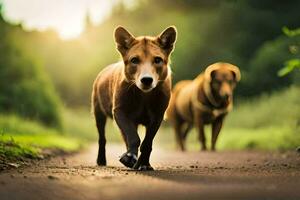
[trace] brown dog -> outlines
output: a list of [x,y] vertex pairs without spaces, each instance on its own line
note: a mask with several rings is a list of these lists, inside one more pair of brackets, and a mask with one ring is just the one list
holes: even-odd
[[[127,148],[127,152],[122,155],[120,160],[125,166],[136,169],[143,170],[153,170],[149,162],[150,154],[152,150],[152,143],[155,135],[160,126],[165,111],[168,105],[171,93],[171,76],[169,64],[169,56],[173,49],[176,38],[176,31],[175,27],[169,27],[158,36],[154,37],[145,36],[135,37],[122,27],[115,28],[115,39],[119,53],[121,54],[123,61],[110,65],[100,72],[95,81],[93,86],[92,101],[92,108],[94,113],[99,134],[99,148],[97,162],[98,165],[106,165],[105,144],[106,144],[105,133],[105,125],[107,117],[113,118],[116,122],[124,138]],[[137,130],[139,124],[146,126],[146,131],[145,138],[140,148],[141,154],[137,161],[138,149],[140,145],[140,139]]]
[[171,99],[170,104],[167,110],[167,119],[171,122],[176,134],[176,140],[183,152],[185,149],[185,141],[187,134],[194,123],[198,129],[199,139],[202,145],[202,150],[206,150],[206,141],[204,131],[204,125],[208,124],[212,124],[212,131],[211,150],[215,150],[216,141],[222,126],[224,118],[232,108],[233,100],[232,102],[233,91],[237,83],[241,77],[239,69],[234,65],[227,63],[216,63],[211,65],[193,81],[187,80],[179,82],[174,87]]

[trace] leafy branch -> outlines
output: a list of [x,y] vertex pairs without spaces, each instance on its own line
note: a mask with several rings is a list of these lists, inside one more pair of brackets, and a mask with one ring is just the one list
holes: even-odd
[[[292,72],[293,70],[298,69],[300,70],[300,58],[296,58],[288,60],[284,63],[284,67],[278,71],[278,76],[282,77]],[[299,28],[292,30],[288,28],[286,26],[282,28],[283,33],[289,37],[293,37],[300,36],[300,28]],[[299,45],[293,45],[289,47],[289,49],[292,54],[296,54],[298,53]]]

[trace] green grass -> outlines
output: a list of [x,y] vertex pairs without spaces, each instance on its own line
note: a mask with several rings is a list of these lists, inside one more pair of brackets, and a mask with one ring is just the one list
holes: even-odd
[[30,145],[21,144],[16,142],[12,140],[7,141],[1,140],[0,143],[0,158],[11,161],[12,160],[18,160],[21,158],[35,158],[39,157],[40,153],[40,149],[36,147],[34,147]]
[[[225,127],[221,132],[218,139],[217,146],[217,150],[293,150],[300,146],[300,138],[299,129],[295,130],[288,127],[269,127],[254,129],[232,128],[234,129]],[[176,146],[175,141],[175,137],[172,129],[165,127],[161,129],[157,136],[156,141],[159,145],[163,146],[168,149],[174,149]],[[200,145],[197,133],[195,129],[193,129],[188,136],[187,141],[187,149],[192,151],[196,151],[200,150]],[[211,129],[208,127],[206,127],[207,146],[210,146],[211,133]]]
[[[78,109],[75,109],[71,110],[66,108],[63,114],[64,124],[64,129],[65,135],[80,138],[83,140],[90,142],[96,142],[98,138],[98,133],[96,127],[95,120],[93,114],[91,114],[89,108],[82,108]],[[108,141],[111,142],[118,142],[122,141],[122,137],[120,132],[116,125],[112,120],[108,118],[106,125],[106,136]]]
[[222,132],[220,136],[219,147],[221,149],[247,149],[270,150],[292,150],[297,148],[300,144],[300,129],[295,130],[289,127],[279,127],[273,126],[275,127],[268,127],[256,129],[224,129],[223,134]]
[[11,142],[25,146],[30,146],[34,148],[47,148],[52,149],[50,148],[56,149],[60,149],[66,151],[75,151],[81,148],[84,144],[78,138],[74,138],[58,135],[57,134],[51,135],[47,134],[33,135],[13,135],[3,134],[5,135],[1,136],[1,141],[6,142]]
[[55,134],[60,134],[57,130],[46,127],[41,124],[40,123],[25,119],[19,117],[15,115],[0,115],[0,137],[2,135],[1,134],[18,135],[26,135],[45,134],[50,134],[48,135]]
[[228,116],[226,120],[226,126],[231,128],[235,128],[254,129],[275,126],[283,127],[288,126],[295,128],[300,125],[300,87],[293,86],[284,90],[275,92],[271,94],[265,94],[259,97],[252,99],[245,99],[238,104],[234,106],[233,110]]
[[24,158],[35,158],[40,156],[43,149],[59,149],[65,151],[77,151],[85,145],[85,142],[81,139],[77,137],[73,137],[70,135],[64,134],[57,130],[46,127],[40,123],[20,118],[14,115],[0,115],[0,156],[8,160],[16,160]]

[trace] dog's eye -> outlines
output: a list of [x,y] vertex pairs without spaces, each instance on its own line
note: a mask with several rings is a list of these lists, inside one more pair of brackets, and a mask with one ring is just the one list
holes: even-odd
[[140,61],[138,57],[134,57],[130,59],[130,61],[131,63],[136,65],[139,64]]
[[160,64],[164,61],[163,60],[162,58],[157,56],[157,57],[154,58],[154,63],[156,64]]

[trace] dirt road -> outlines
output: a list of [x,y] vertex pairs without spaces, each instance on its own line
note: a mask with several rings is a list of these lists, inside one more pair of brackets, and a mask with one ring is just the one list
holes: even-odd
[[7,200],[20,199],[33,200],[38,199],[45,200],[49,199],[80,200],[86,199],[99,200],[111,199],[130,200],[140,199],[145,200],[149,199],[154,200],[164,199],[168,200],[185,199],[250,199],[290,199],[300,199],[300,154],[295,152],[283,153],[249,152],[229,152],[209,153],[190,152],[186,153],[166,151],[155,147],[152,157],[152,164],[156,171],[146,172],[139,172],[128,170],[118,162],[118,157],[123,153],[124,147],[119,145],[110,145],[107,150],[109,167],[95,167],[96,149],[96,144],[89,149],[79,154],[54,158],[50,160],[40,162],[35,166],[7,171],[0,174],[0,200]]

